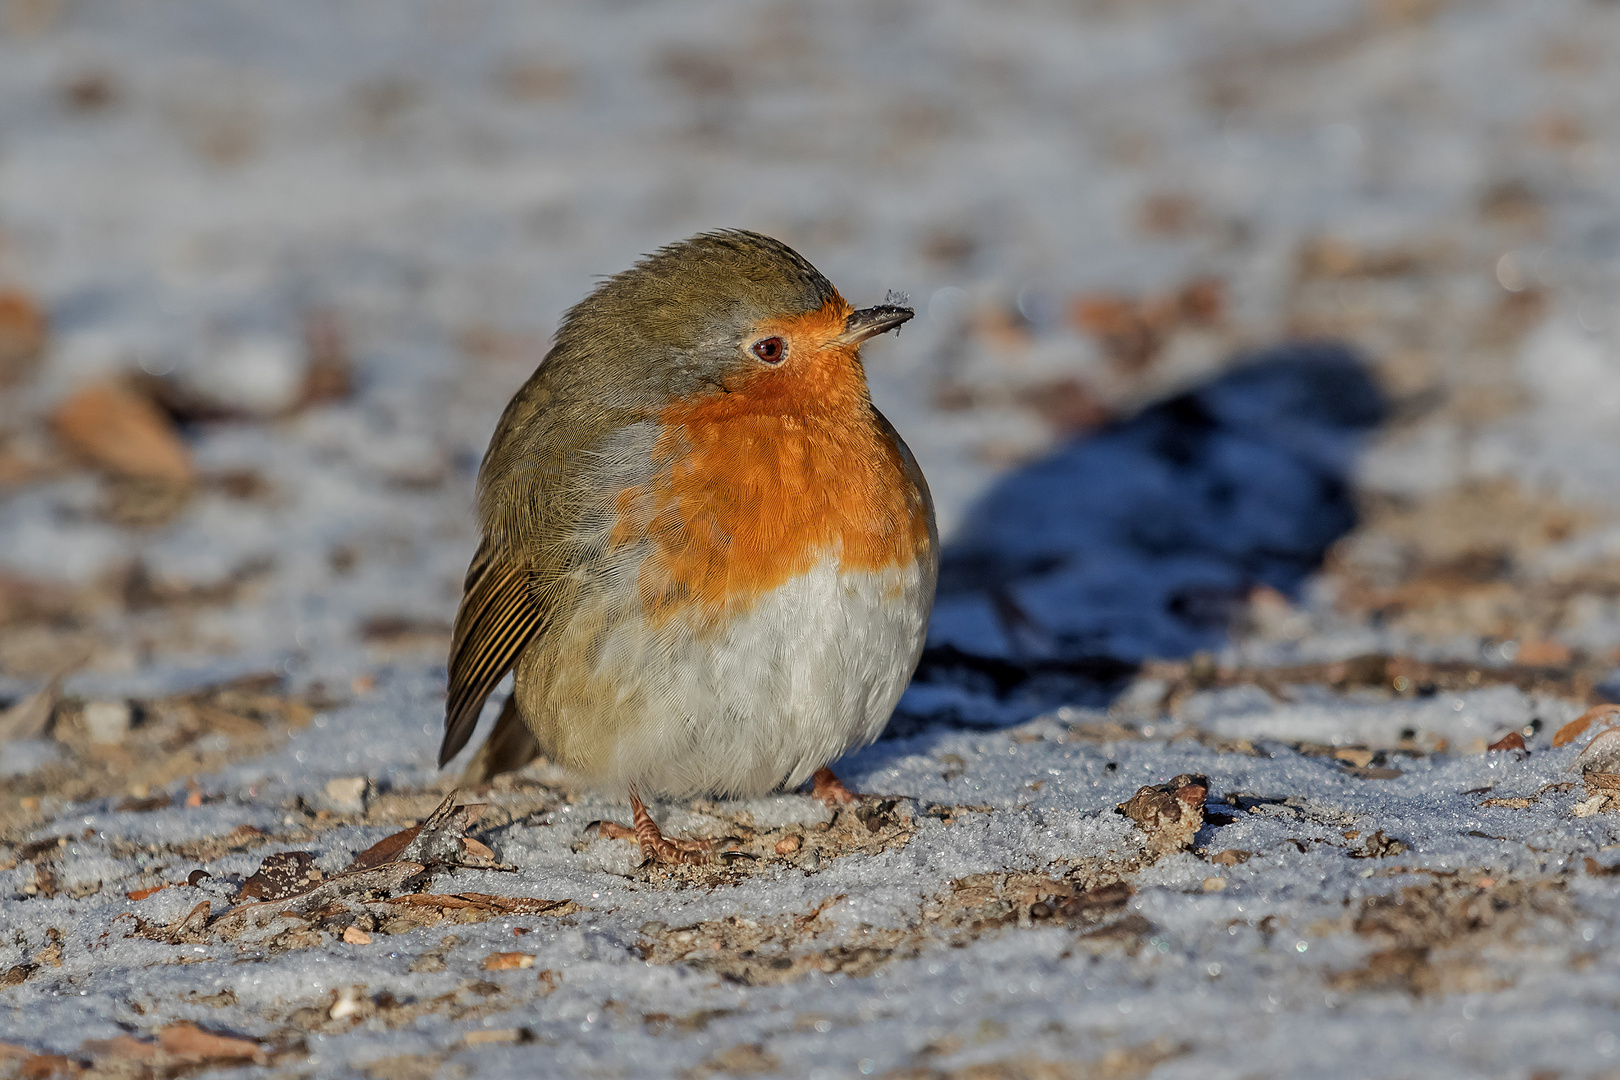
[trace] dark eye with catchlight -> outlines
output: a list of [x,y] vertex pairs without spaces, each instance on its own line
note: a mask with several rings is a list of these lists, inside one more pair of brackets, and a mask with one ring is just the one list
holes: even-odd
[[779,364],[786,356],[786,344],[782,338],[777,336],[772,336],[754,343],[751,350],[756,357],[767,364]]

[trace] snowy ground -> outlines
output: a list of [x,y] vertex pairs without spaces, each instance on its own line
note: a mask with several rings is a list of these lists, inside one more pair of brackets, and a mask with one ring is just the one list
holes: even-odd
[[[1609,693],[1620,646],[1620,152],[1620,7],[1597,0],[788,4],[91,4],[0,2],[0,704],[0,1036],[0,1075],[162,1075],[233,1068],[245,1075],[1109,1077],[1599,1076],[1620,1072],[1620,838],[1583,736],[1555,748],[1553,732]],[[767,230],[800,248],[857,304],[907,290],[920,317],[867,350],[876,399],[919,454],[939,502],[947,552],[930,651],[886,738],[838,766],[868,802],[833,816],[805,797],[659,808],[674,832],[735,836],[742,857],[679,873],[640,868],[629,844],[594,837],[588,823],[627,814],[544,764],[497,782],[437,856],[349,869],[368,846],[428,819],[454,782],[434,769],[449,623],[473,541],[470,482],[497,412],[541,355],[559,312],[644,250],[723,224]],[[1154,784],[1159,817],[1114,810]],[[287,851],[295,882],[250,877]]]

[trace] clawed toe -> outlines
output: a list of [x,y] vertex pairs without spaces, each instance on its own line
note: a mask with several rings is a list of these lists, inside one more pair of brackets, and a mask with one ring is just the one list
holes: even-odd
[[861,797],[846,787],[830,768],[824,767],[815,772],[812,777],[812,797],[835,809],[841,806],[857,805],[863,801]]
[[640,799],[633,793],[631,799],[635,826],[629,827],[610,821],[592,822],[587,828],[606,838],[633,840],[640,845],[647,861],[668,865],[702,865],[718,859],[728,863],[740,858],[752,858],[744,853],[731,850],[719,850],[742,842],[739,838],[730,836],[714,839],[692,839],[668,837],[663,834]]
[[660,836],[654,839],[643,837],[637,837],[647,862],[669,865],[699,865],[708,861],[710,856],[706,847],[690,841],[679,841]]
[[740,838],[730,836],[710,839],[689,839],[665,837],[660,833],[651,842],[645,837],[636,837],[641,841],[643,850],[651,861],[667,864],[699,865],[717,861],[728,864],[741,859],[753,859],[751,855],[733,849],[742,843]]

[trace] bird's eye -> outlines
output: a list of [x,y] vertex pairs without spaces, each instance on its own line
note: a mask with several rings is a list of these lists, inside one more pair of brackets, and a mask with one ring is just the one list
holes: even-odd
[[752,353],[763,362],[774,365],[782,362],[786,354],[786,344],[782,338],[777,336],[771,336],[763,339],[755,343],[751,349]]

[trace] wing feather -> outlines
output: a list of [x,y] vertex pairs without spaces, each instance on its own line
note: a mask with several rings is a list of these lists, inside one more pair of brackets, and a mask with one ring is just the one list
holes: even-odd
[[485,537],[471,563],[455,622],[449,660],[449,690],[446,707],[445,731],[439,757],[441,768],[465,746],[474,730],[487,697],[514,664],[520,652],[541,628],[542,614],[533,597],[528,573],[501,556]]

